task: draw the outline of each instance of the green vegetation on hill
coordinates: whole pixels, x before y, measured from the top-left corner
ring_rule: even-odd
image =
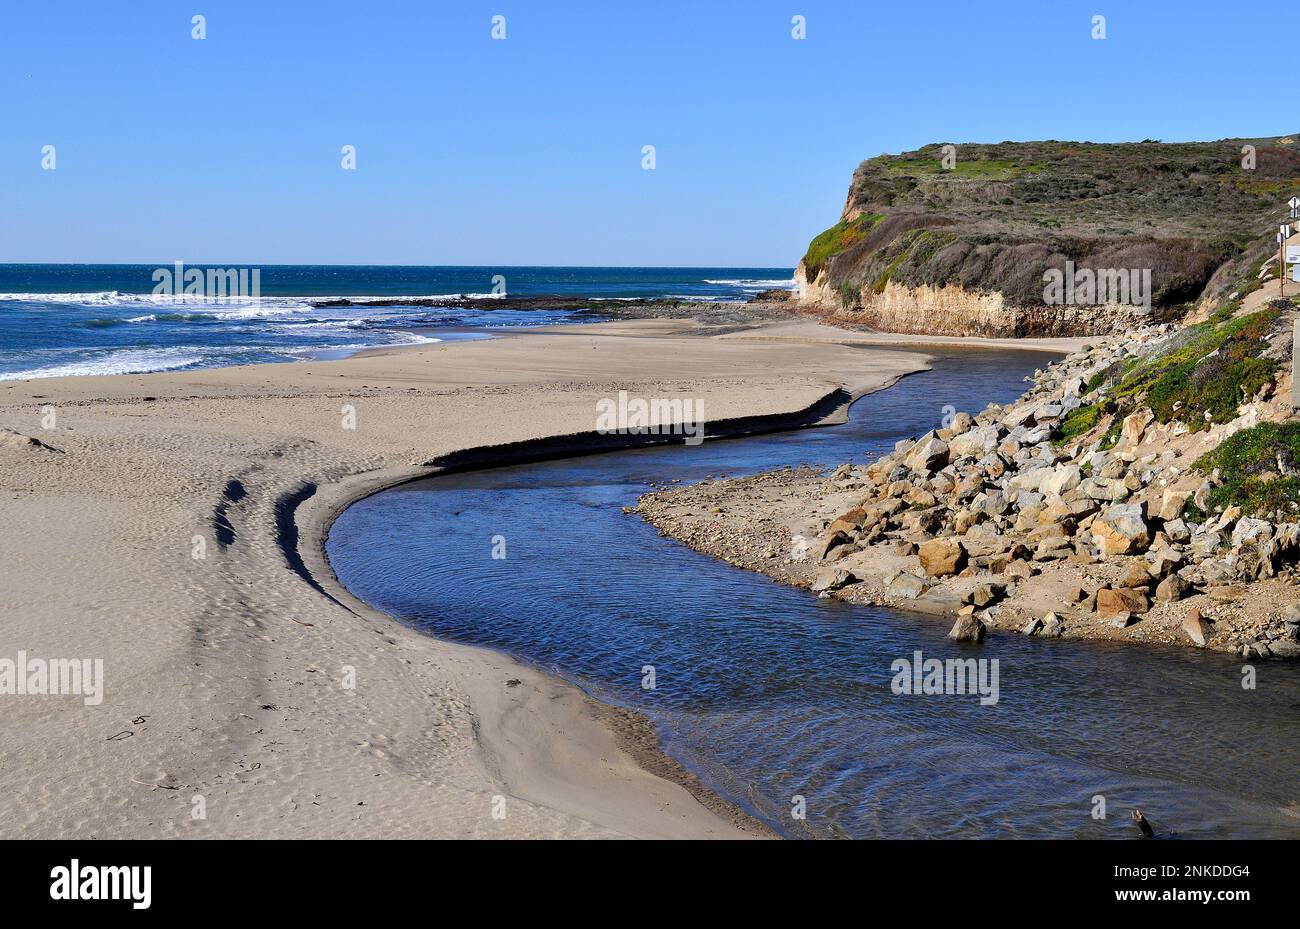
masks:
[[[843,221],[815,238],[804,259],[805,273],[846,297],[868,298],[891,280],[909,286],[954,286],[999,293],[1013,306],[1041,306],[1044,271],[1073,262],[1077,268],[1151,269],[1153,303],[1162,308],[1179,307],[1199,298],[1214,277],[1217,286],[1229,287],[1267,252],[1259,243],[1270,231],[1287,196],[1300,191],[1300,144],[1288,137],[1178,144],[1154,142],[1104,144],[1055,141],[957,145],[954,167],[943,169],[943,145],[937,144],[899,155],[884,155],[864,161],[854,173]],[[1255,169],[1242,166],[1242,146],[1255,145]],[[1248,263],[1217,279],[1216,270],[1239,258]]]
[[[851,221],[841,222],[823,232],[812,240],[803,258],[803,262],[810,277],[815,277],[830,256],[844,251],[862,239],[882,217],[878,215],[864,214]]]
[[[1222,319],[1218,314],[1208,322],[1184,330],[1165,352],[1131,362],[1108,396],[1124,405],[1142,399],[1161,423],[1179,419],[1195,431],[1236,418],[1239,404],[1254,397],[1272,378],[1278,363],[1261,355],[1268,346],[1265,337],[1279,318],[1278,309],[1270,308],[1236,319]]]

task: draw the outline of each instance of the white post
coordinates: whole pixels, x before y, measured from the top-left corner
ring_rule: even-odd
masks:
[[[1293,344],[1292,351],[1293,355],[1292,372],[1293,378],[1291,396],[1291,402],[1293,409],[1300,409],[1300,367],[1298,367],[1298,358],[1297,347],[1300,347],[1300,318],[1297,318],[1293,325]]]

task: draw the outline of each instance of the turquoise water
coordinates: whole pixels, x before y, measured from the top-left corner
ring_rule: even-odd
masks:
[[[669,298],[714,301],[743,300],[764,289],[790,286],[791,269],[702,268],[698,269],[327,266],[260,266],[259,295],[239,297],[155,294],[157,271],[174,271],[172,265],[0,265],[0,380],[70,375],[121,374],[341,356],[364,348],[465,338],[503,328],[572,322],[576,311],[494,309],[494,278],[500,278],[509,296],[558,296],[590,299],[589,311],[598,315],[602,304],[614,300]],[[366,298],[388,301],[399,297],[441,298],[437,306],[366,305]],[[321,305],[329,297],[349,297],[362,305],[342,307]]]
[[[1019,395],[1022,375],[1049,359],[1025,353],[970,352],[941,358],[935,368],[855,403],[847,425],[777,435],[617,453],[440,477],[386,491],[345,510],[329,534],[328,555],[339,578],[367,603],[433,635],[495,648],[573,681],[601,700],[641,710],[658,726],[666,749],[720,793],[791,837],[1133,838],[1130,810],[1139,806],[1161,834],[1188,837],[1300,837],[1300,666],[1275,662],[1257,665],[1258,688],[1243,691],[1239,661],[1182,648],[1150,648],[993,636],[982,647],[951,643],[946,621],[822,599],[696,553],[622,511],[655,481],[753,473],[805,462],[825,466],[866,459],[939,424],[944,403],[971,410]],[[925,657],[998,659],[1000,701],[983,707],[975,695],[894,695],[892,663],[920,649]],[[506,540],[505,560],[490,557],[497,536]],[[646,665],[655,668],[655,689],[641,687]],[[804,797],[806,819],[792,817],[794,797]],[[1106,799],[1107,818],[1094,820],[1095,797]]]

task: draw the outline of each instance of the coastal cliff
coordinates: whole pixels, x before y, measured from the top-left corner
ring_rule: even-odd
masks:
[[[1155,142],[1100,144],[1051,141],[1001,144],[930,145],[913,152],[868,159],[855,170],[839,222],[814,238],[795,271],[801,308],[836,320],[895,332],[992,336],[1099,335],[1180,318],[1218,300],[1271,254],[1272,223],[1300,180],[1300,151],[1293,136],[1170,144]],[[1071,283],[1087,280],[1086,292],[1052,295],[1047,288],[1052,272]]]

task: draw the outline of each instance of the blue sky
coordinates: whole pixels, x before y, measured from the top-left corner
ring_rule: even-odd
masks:
[[[938,141],[1207,139],[1295,131],[1262,78],[1262,53],[1282,40],[1259,7],[1208,2],[924,0],[572,3],[550,0],[471,2],[219,2],[45,2],[0,7],[0,261],[614,265],[792,266],[812,236],[837,220],[853,167],[863,158]],[[340,169],[340,148],[357,148],[357,171]],[[41,148],[56,145],[57,170],[41,170]],[[207,17],[207,39],[191,39],[191,16]],[[490,38],[494,14],[506,16],[507,40]],[[656,146],[657,169],[641,170],[641,148]],[[1104,42],[1089,36],[1096,13],[1108,19]],[[807,39],[791,39],[793,15],[806,16]]]

